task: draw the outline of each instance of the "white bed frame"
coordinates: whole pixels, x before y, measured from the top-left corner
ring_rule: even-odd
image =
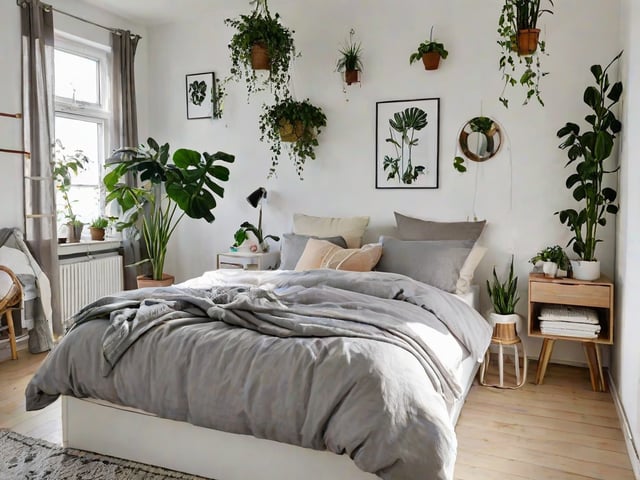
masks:
[[[361,471],[347,455],[339,455],[326,451],[318,451],[244,435],[234,434],[192,425],[188,423],[161,418],[143,411],[119,406],[102,401],[62,396],[62,409],[63,446],[107,455],[219,480],[376,480],[377,476]],[[461,371],[464,394],[450,409],[451,421],[456,424],[467,395],[474,381],[479,365],[469,357]]]

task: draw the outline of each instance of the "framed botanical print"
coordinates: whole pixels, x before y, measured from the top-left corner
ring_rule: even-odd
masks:
[[[213,71],[204,73],[192,74],[186,75],[186,91],[187,113],[187,119],[195,119],[212,118],[214,111],[214,100],[215,79]]]
[[[376,109],[376,189],[438,189],[439,182],[439,98],[427,98],[429,99],[401,100],[377,102]]]

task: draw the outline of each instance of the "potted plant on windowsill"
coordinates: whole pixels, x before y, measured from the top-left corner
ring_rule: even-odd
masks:
[[[546,247],[529,260],[535,266],[542,265],[543,274],[548,277],[565,276],[569,269],[570,262],[566,254],[561,246],[555,245],[556,246]]]
[[[295,57],[295,49],[293,37],[293,32],[281,24],[279,14],[271,15],[268,8],[267,0],[255,0],[255,10],[249,15],[241,15],[236,19],[226,19],[224,23],[237,30],[229,44],[232,65],[230,78],[238,80],[245,79],[249,96],[253,93],[264,90],[268,84],[277,101],[288,96],[289,92],[289,73],[291,60]],[[269,72],[268,78],[265,82],[259,81],[255,70],[265,70]]]
[[[580,260],[571,262],[574,277],[583,280],[596,280],[600,275],[600,263],[595,255],[597,244],[602,241],[597,237],[598,228],[607,225],[607,214],[615,215],[618,211],[617,192],[613,188],[604,186],[605,176],[616,173],[619,167],[614,164],[609,166],[616,136],[622,130],[622,123],[617,119],[613,110],[623,94],[623,82],[610,83],[608,71],[621,56],[622,51],[604,69],[599,65],[592,65],[591,71],[596,81],[595,85],[587,87],[583,96],[584,101],[593,111],[584,118],[589,126],[583,132],[577,124],[569,122],[556,133],[558,137],[564,139],[559,148],[566,150],[569,160],[564,167],[575,165],[575,171],[566,179],[566,187],[573,190],[573,198],[582,204],[582,209],[566,209],[556,213],[562,223],[569,227],[574,236],[569,243]]]
[[[148,145],[133,149],[126,148],[115,151],[108,163],[113,169],[104,177],[104,184],[108,193],[106,201],[116,201],[124,213],[116,226],[118,230],[134,227],[142,234],[149,257],[140,263],[150,262],[152,269],[152,277],[138,276],[138,287],[172,285],[174,277],[163,272],[168,243],[177,226],[185,215],[195,219],[203,219],[211,224],[215,219],[212,211],[217,205],[216,197],[224,197],[224,189],[221,183],[229,180],[229,169],[219,162],[234,163],[234,156],[223,152],[212,154],[186,149],[176,150],[171,158],[169,144],[159,145],[154,139],[148,138]],[[143,183],[141,187],[133,187],[122,182],[127,175],[133,175]]]
[[[316,159],[314,148],[319,145],[317,138],[321,131],[326,125],[326,117],[320,108],[312,105],[308,99],[301,102],[288,98],[271,106],[264,106],[259,122],[262,141],[267,140],[270,144],[270,149],[272,153],[272,163],[269,173],[269,177],[275,174],[282,151],[282,142],[289,143],[289,156],[295,165],[296,171],[301,180],[306,159]]]
[[[338,59],[336,68],[338,72],[343,73],[345,83],[348,85],[359,82],[360,77],[363,67],[361,56],[362,52],[361,43],[356,43],[353,38],[355,31],[351,29],[349,42],[341,49],[339,50],[340,58]]]
[[[420,44],[416,52],[412,53],[410,56],[410,65],[421,59],[423,62],[425,70],[434,70],[438,69],[441,58],[445,60],[448,56],[448,52],[443,43],[435,42],[433,40],[433,26],[430,32],[430,39]]]
[[[503,282],[500,281],[496,273],[495,266],[493,269],[493,278],[492,282],[486,281],[489,296],[494,310],[488,313],[489,319],[494,327],[494,336],[507,341],[511,336],[514,341],[517,334],[517,329],[513,327],[518,324],[520,317],[514,310],[519,300],[517,293],[518,278],[514,276],[513,261],[512,256],[510,265],[508,278]]]
[[[505,0],[499,20],[498,31],[500,38],[498,42],[502,49],[502,54],[499,63],[504,81],[504,87],[499,101],[508,109],[508,100],[505,96],[506,86],[515,86],[519,84],[525,88],[526,94],[524,104],[526,104],[535,96],[539,103],[544,106],[540,93],[540,80],[549,73],[542,71],[540,56],[546,54],[546,43],[539,38],[540,31],[537,27],[538,20],[545,13],[553,14],[551,9],[541,9],[541,3],[545,0]],[[516,73],[517,65],[522,66],[524,70]],[[552,7],[554,1],[548,0]],[[513,58],[516,52],[518,59]]]
[[[104,217],[99,217],[94,219],[90,225],[90,229],[91,239],[95,241],[104,241],[105,235],[105,230],[109,224],[109,220]]]
[[[89,161],[88,157],[81,151],[77,150],[71,155],[67,154],[66,149],[58,138],[55,142],[55,160],[52,173],[56,189],[60,192],[64,205],[62,212],[67,222],[67,243],[79,243],[84,225],[77,217],[73,210],[72,201],[69,195],[72,185],[72,176],[76,175],[85,168]]]

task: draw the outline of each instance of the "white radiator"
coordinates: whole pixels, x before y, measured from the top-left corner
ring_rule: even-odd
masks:
[[[68,319],[76,313],[83,307],[105,295],[110,295],[123,290],[123,260],[121,255],[108,255],[102,256],[84,257],[60,261],[61,314],[63,325],[67,324]]]

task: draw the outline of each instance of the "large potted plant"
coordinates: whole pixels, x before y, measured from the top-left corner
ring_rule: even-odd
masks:
[[[81,236],[84,225],[73,211],[73,202],[69,195],[72,185],[72,176],[76,175],[85,168],[89,161],[88,157],[81,150],[76,150],[71,154],[67,154],[66,149],[58,138],[55,142],[55,158],[52,175],[56,189],[60,192],[64,206],[61,212],[66,220],[67,230],[67,243],[76,243],[80,241]]]
[[[256,92],[264,90],[267,84],[277,100],[289,96],[289,72],[291,60],[295,55],[295,48],[293,38],[293,32],[280,23],[280,17],[278,13],[272,16],[268,8],[267,0],[255,0],[255,10],[249,15],[241,15],[235,19],[226,19],[225,23],[236,30],[229,44],[231,55],[231,78],[238,80],[245,79],[249,95]],[[255,70],[267,70],[269,74],[266,82],[259,81]]]
[[[623,129],[613,110],[622,96],[623,88],[622,82],[611,83],[608,72],[611,67],[621,57],[622,51],[604,69],[599,65],[592,65],[591,71],[595,79],[596,84],[586,88],[582,99],[593,111],[584,118],[588,125],[582,132],[579,125],[569,122],[557,132],[558,137],[564,139],[559,148],[567,151],[569,160],[565,166],[574,166],[575,170],[566,180],[566,187],[571,190],[574,199],[582,205],[577,209],[566,209],[556,213],[562,223],[569,227],[573,235],[569,243],[580,260],[571,262],[574,277],[583,280],[594,280],[600,277],[600,264],[596,256],[596,246],[602,241],[598,237],[598,228],[607,225],[607,214],[615,215],[618,211],[616,190],[604,185],[605,177],[618,171],[611,157],[616,136]]]
[[[502,283],[496,273],[495,266],[493,269],[493,277],[492,282],[486,282],[488,292],[493,308],[493,309],[488,315],[491,322],[494,327],[494,337],[502,338],[504,340],[515,340],[517,333],[516,324],[517,326],[520,316],[515,312],[515,308],[519,300],[517,293],[518,278],[514,275],[513,258],[512,256],[510,265],[508,278]]]
[[[316,159],[314,148],[319,145],[317,138],[326,123],[326,117],[320,108],[311,104],[309,100],[297,101],[291,98],[287,98],[271,106],[264,106],[259,122],[262,141],[267,140],[270,144],[270,149],[272,153],[272,161],[269,176],[274,175],[279,162],[279,157],[282,152],[282,141],[289,144],[289,155],[294,164],[298,176],[302,179],[306,159]]]
[[[177,226],[184,216],[199,219],[212,223],[215,219],[212,212],[217,204],[216,197],[223,197],[224,189],[221,183],[229,180],[229,169],[220,162],[234,163],[234,156],[223,152],[212,154],[186,149],[178,149],[171,157],[169,144],[160,145],[150,137],[145,147],[120,149],[115,152],[109,162],[112,169],[104,178],[104,184],[108,193],[106,201],[116,201],[123,211],[122,217],[116,226],[118,230],[134,227],[142,233],[148,255],[141,263],[150,262],[152,271],[151,277],[142,275],[138,277],[138,286],[164,286],[173,284],[174,277],[163,272],[168,243]],[[132,175],[140,180],[142,186],[132,187],[124,182],[125,177]]]
[[[552,10],[541,8],[542,0],[505,0],[499,19],[498,32],[500,37],[498,43],[502,49],[502,53],[499,64],[503,79],[505,84],[499,101],[508,109],[508,100],[505,96],[506,87],[520,84],[526,92],[524,103],[525,105],[534,97],[544,106],[540,93],[540,80],[549,73],[542,70],[541,65],[540,55],[546,54],[546,43],[540,39],[540,31],[537,27],[538,20],[545,13],[553,14]],[[552,7],[554,1],[548,0]],[[517,71],[520,66],[523,71]]]
[[[353,37],[356,33],[351,29],[349,42],[341,49],[339,51],[340,55],[336,67],[337,71],[343,74],[345,83],[348,85],[359,82],[360,73],[362,72],[363,66],[361,57],[362,53],[361,43],[354,41]]]
[[[433,41],[433,26],[430,32],[430,36],[429,40],[421,43],[418,47],[417,51],[410,55],[410,65],[419,60],[422,60],[425,68],[425,70],[434,70],[438,69],[441,58],[445,60],[448,56],[448,52],[443,43]]]

